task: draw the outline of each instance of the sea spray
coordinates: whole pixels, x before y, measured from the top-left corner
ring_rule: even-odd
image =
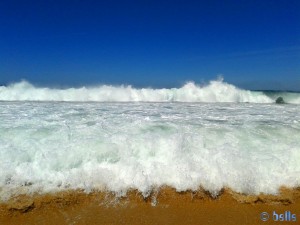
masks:
[[[256,194],[261,192],[275,194],[281,186],[296,187],[300,185],[300,144],[299,140],[300,126],[300,115],[298,105],[288,104],[282,105],[270,104],[232,103],[145,103],[135,102],[129,103],[65,102],[0,102],[0,195],[2,199],[21,192],[41,192],[56,191],[68,189],[100,190],[104,189],[124,194],[128,189],[136,189],[146,195],[154,188],[166,185],[173,187],[178,191],[195,190],[201,187],[216,195],[223,187],[228,187],[238,192]]]
[[[275,103],[276,98],[280,96],[280,92],[278,93],[269,94],[261,91],[255,91],[243,90],[220,80],[214,80],[216,81],[211,81],[206,85],[198,85],[192,82],[188,82],[183,86],[179,88],[162,89],[142,88],[138,89],[131,86],[119,86],[103,85],[92,87],[69,88],[65,89],[57,89],[45,87],[36,87],[29,83],[24,81],[6,86],[0,86],[0,100],[5,101],[59,101],[82,102],[92,101],[95,102],[212,102],[230,102],[243,103],[247,102],[252,103]],[[284,101],[288,103],[300,104],[300,93],[294,93],[284,92],[283,94]]]

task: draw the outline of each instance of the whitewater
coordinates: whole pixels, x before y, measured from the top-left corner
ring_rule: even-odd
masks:
[[[72,189],[81,189],[87,192],[95,190],[110,191],[123,196],[129,189],[136,189],[146,196],[154,189],[165,186],[173,187],[178,191],[195,190],[203,188],[216,196],[225,186],[237,192],[248,194],[257,194],[262,193],[277,194],[280,187],[300,187],[300,117],[297,93],[286,93],[285,100],[295,104],[274,104],[275,94],[242,90],[221,81],[214,81],[204,87],[189,83],[179,89],[135,89],[131,87],[122,87],[104,86],[92,88],[64,89],[39,88],[25,82],[0,87],[0,174],[0,199],[5,200],[16,194],[42,193]]]
[[[253,103],[274,103],[278,97],[283,97],[286,103],[300,104],[300,93],[286,92],[271,92],[243,90],[225,82],[224,83],[221,77],[219,80],[211,81],[205,85],[198,85],[193,82],[189,82],[179,88],[164,88],[160,89],[146,88],[137,89],[129,85],[128,86],[120,85],[122,86],[101,85],[93,87],[86,87],[59,89],[44,87],[36,87],[28,82],[27,81],[23,81],[6,86],[0,86],[0,101],[49,101],[82,102],[92,101],[95,102],[233,102],[240,103],[244,102]]]

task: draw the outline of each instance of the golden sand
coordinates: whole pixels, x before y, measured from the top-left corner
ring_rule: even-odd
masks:
[[[103,224],[111,225],[115,224],[142,225],[158,225],[178,224],[183,225],[212,224],[221,225],[232,224],[236,225],[243,224],[295,224],[300,223],[300,188],[296,189],[292,189],[282,188],[279,195],[263,195],[253,196],[240,194],[225,188],[218,197],[213,197],[208,193],[202,190],[196,192],[188,191],[180,193],[171,188],[166,187],[152,193],[149,197],[143,198],[141,194],[136,191],[131,191],[127,193],[126,197],[116,197],[112,193],[104,192],[94,192],[87,194],[81,191],[72,191],[30,196],[24,195],[13,197],[8,201],[0,204],[0,224],[18,225],[21,224],[27,225],[39,224],[52,225],[77,224]],[[290,221],[282,222],[280,221],[274,222],[272,216],[273,211],[279,214],[283,214],[289,212],[296,215],[297,222]],[[269,220],[265,222],[261,220],[260,216],[262,212],[267,212],[270,216]]]

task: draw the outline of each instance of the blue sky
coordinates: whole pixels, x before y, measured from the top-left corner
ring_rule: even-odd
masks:
[[[300,0],[262,0],[194,1],[150,1],[146,0],[136,1],[80,1],[76,0],[64,1],[23,1],[5,0],[0,2],[0,84],[6,84],[24,79],[34,84],[45,86],[74,86],[104,84],[131,84],[135,86],[168,87],[180,86],[187,81],[206,82],[215,78],[222,73],[226,81],[244,88],[257,89],[281,89],[300,90]]]

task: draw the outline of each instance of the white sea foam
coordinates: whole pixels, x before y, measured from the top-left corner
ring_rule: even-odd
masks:
[[[6,86],[0,86],[0,100],[5,101],[78,101],[83,102],[88,101],[111,102],[127,102],[131,101],[138,102],[142,101],[145,102],[239,102],[262,103],[270,103],[275,102],[275,100],[267,96],[262,92],[256,92],[240,89],[230,84],[226,83],[221,80],[215,80],[217,81],[212,81],[207,85],[199,86],[192,82],[187,83],[182,88],[160,89],[143,88],[139,89],[129,86],[116,86],[104,85],[96,87],[87,87],[63,89],[56,89],[36,87],[25,81],[24,81]],[[296,102],[293,98],[291,103],[299,103],[300,97]]]
[[[195,190],[201,186],[214,194],[224,187],[229,187],[236,191],[246,193],[276,193],[281,185],[292,187],[300,186],[300,114],[298,105],[253,104],[219,103],[208,104],[186,103],[75,103],[41,102],[1,102],[0,107],[0,194],[2,200],[15,193],[38,191],[45,192],[55,190],[82,188],[86,191],[105,188],[122,194],[131,188],[137,189],[146,195],[154,187],[169,185],[180,191],[189,189]]]

